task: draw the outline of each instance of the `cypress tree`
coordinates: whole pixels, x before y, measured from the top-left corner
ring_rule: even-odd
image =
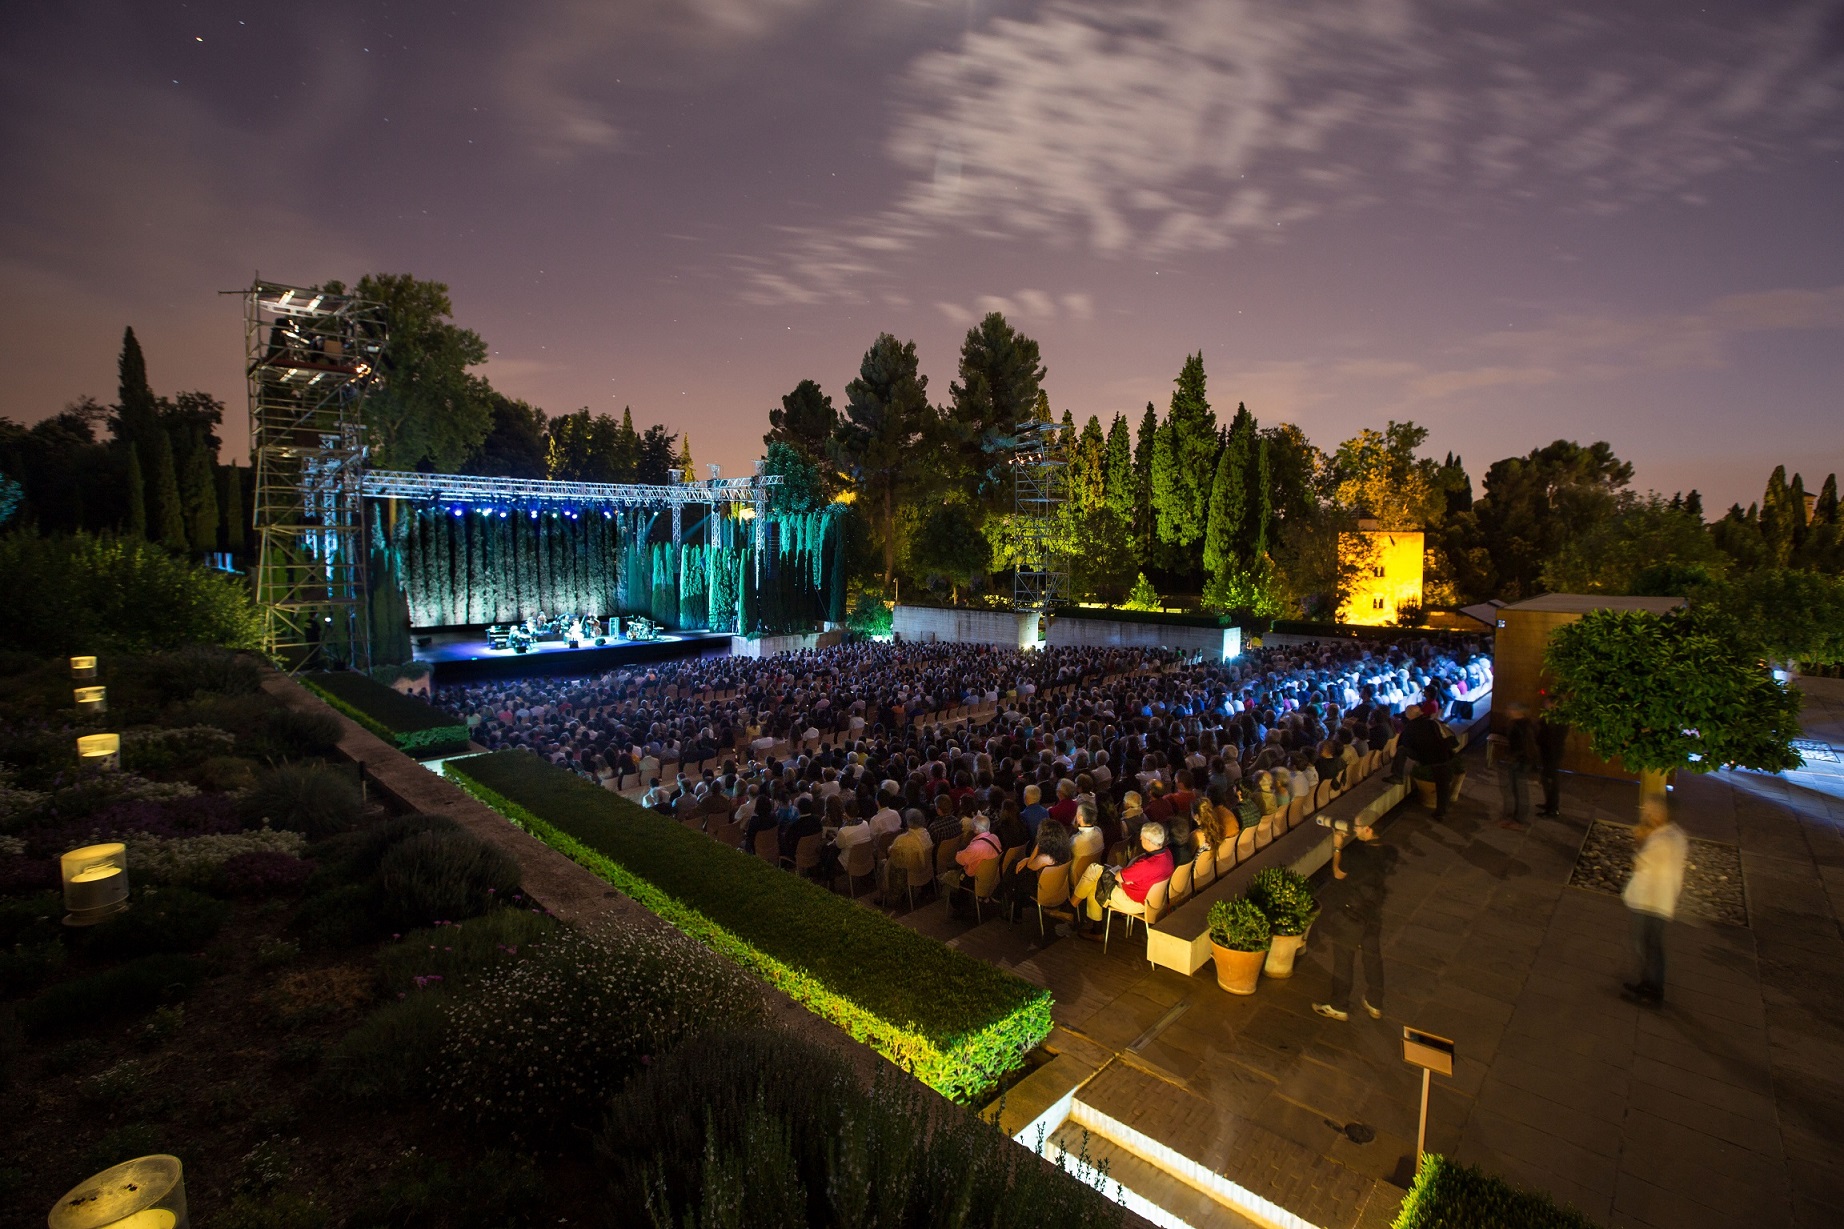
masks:
[[[124,330],[122,347],[118,360],[118,390],[117,423],[118,437],[128,442],[138,444],[149,453],[150,462],[154,446],[153,437],[158,425],[158,411],[157,402],[148,380],[144,355],[131,326]]]
[[[138,447],[132,440],[128,443],[127,466],[127,497],[128,509],[127,534],[134,539],[145,539],[147,534],[147,497],[145,480],[139,457]]]
[[[1142,567],[1151,566],[1154,553],[1155,519],[1152,508],[1151,477],[1158,427],[1158,423],[1153,403],[1149,401],[1139,424],[1133,465],[1134,473],[1132,530],[1136,551],[1136,559]]]
[[[225,488],[223,504],[224,524],[224,539],[226,548],[234,554],[240,554],[246,549],[248,524],[243,509],[243,481],[241,469],[233,461],[224,472]]]
[[[1814,522],[1829,525],[1839,524],[1839,499],[1836,473],[1828,474],[1823,484],[1814,509]]]
[[[1123,524],[1131,525],[1133,519],[1135,479],[1133,461],[1131,430],[1125,415],[1116,413],[1106,436],[1103,481],[1105,505],[1118,516]]]
[[[1795,473],[1788,491],[1788,508],[1791,525],[1792,548],[1796,550],[1803,545],[1806,539],[1808,526],[1807,519],[1806,496],[1802,475]]]
[[[186,526],[170,438],[164,430],[156,429],[153,433],[151,530],[154,538],[168,549],[183,552],[188,549]]]
[[[1233,429],[1227,445],[1221,452],[1211,488],[1208,523],[1203,550],[1204,567],[1211,580],[1220,584],[1244,564],[1244,539],[1248,532],[1250,487],[1250,432]]]
[[[1188,357],[1175,382],[1170,411],[1155,440],[1152,475],[1152,499],[1160,542],[1186,548],[1205,534],[1210,485],[1205,476],[1214,471],[1218,446],[1216,422],[1206,397],[1206,381],[1201,352]]]
[[[1684,505],[1685,512],[1695,517],[1700,524],[1704,521],[1704,512],[1700,492],[1693,488],[1685,498]]]
[[[218,542],[219,514],[215,477],[208,450],[200,445],[190,450],[187,458],[181,494],[188,534],[194,550],[201,553],[216,551]]]
[[[1762,537],[1770,558],[1775,566],[1784,566],[1791,551],[1794,538],[1794,520],[1784,465],[1775,467],[1770,477],[1759,510],[1759,524]]]

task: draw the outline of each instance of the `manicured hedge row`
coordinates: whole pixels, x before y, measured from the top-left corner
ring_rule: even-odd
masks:
[[[1541,1193],[1523,1190],[1470,1166],[1461,1165],[1435,1154],[1428,1154],[1399,1212],[1392,1229],[1476,1229],[1481,1226],[1492,1226],[1496,1229],[1597,1229],[1596,1223],[1570,1207],[1560,1206]]]
[[[401,693],[362,674],[352,672],[315,673],[303,677],[302,682],[334,708],[409,754],[463,750],[468,742],[468,728],[444,712]]]
[[[1051,995],[1012,974],[978,961],[757,858],[739,853],[523,751],[506,751],[448,762],[448,775],[482,800],[686,932],[747,967],[940,1092],[963,1103],[979,1098],[1050,1033]]]

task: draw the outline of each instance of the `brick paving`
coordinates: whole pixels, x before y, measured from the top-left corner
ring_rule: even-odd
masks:
[[[1400,1027],[1406,1023],[1456,1039],[1459,1057],[1453,1079],[1435,1078],[1428,1146],[1555,1195],[1609,1226],[1844,1225],[1844,764],[1815,756],[1808,769],[1778,776],[1735,772],[1683,779],[1675,794],[1675,813],[1691,836],[1736,847],[1743,870],[1750,927],[1676,921],[1668,931],[1667,1005],[1657,1012],[1624,1002],[1618,984],[1630,975],[1629,916],[1616,897],[1567,886],[1591,822],[1631,823],[1637,800],[1633,784],[1567,776],[1561,817],[1516,833],[1499,827],[1496,783],[1473,754],[1464,795],[1441,826],[1412,803],[1398,810],[1383,837],[1401,854],[1384,911],[1385,1019],[1332,1022],[1310,1011],[1329,992],[1329,954],[1315,939],[1290,981],[1266,981],[1245,999],[1220,992],[1209,969],[1189,979],[1143,961],[1143,931],[1104,955],[1097,945],[1038,937],[1035,921],[970,926],[926,905],[911,924],[1053,989],[1058,1026],[1119,1056],[1081,1094],[1085,1102],[1160,1139],[1326,1228],[1386,1223],[1410,1172],[1420,1075],[1400,1060]],[[1844,748],[1844,683],[1807,680],[1807,737]],[[1342,885],[1320,885],[1325,907],[1338,906]]]

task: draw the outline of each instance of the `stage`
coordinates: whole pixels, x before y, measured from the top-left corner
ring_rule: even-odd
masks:
[[[489,647],[483,627],[414,632],[414,660],[431,664],[435,685],[493,679],[545,675],[591,675],[634,664],[688,657],[729,654],[730,635],[696,631],[663,633],[655,640],[641,641],[611,637],[604,646],[588,644],[572,649],[561,639],[542,639],[524,652]]]

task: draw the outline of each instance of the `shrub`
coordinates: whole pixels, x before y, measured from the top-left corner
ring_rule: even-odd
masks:
[[[226,902],[183,887],[157,887],[137,890],[128,910],[82,932],[76,941],[91,953],[112,957],[130,957],[166,952],[197,952],[212,940],[228,921],[232,907]]]
[[[430,1070],[448,1035],[447,995],[439,993],[414,994],[378,1009],[338,1041],[325,1056],[320,1077],[322,1086],[333,1094],[359,1103],[393,1105],[424,1098],[431,1089]]]
[[[759,1020],[764,1001],[753,980],[717,956],[667,930],[603,929],[590,934],[562,927],[520,959],[496,970],[469,993],[449,997],[448,1035],[433,1071],[436,1099],[443,1108],[490,1128],[552,1136],[597,1125],[611,1098],[629,1077],[692,1031],[727,1021]]]
[[[186,700],[202,692],[222,696],[244,696],[261,692],[261,672],[252,658],[214,644],[190,644],[173,651],[142,658],[132,669],[137,681],[154,691],[163,702]]]
[[[381,917],[381,903],[375,882],[339,885],[304,899],[294,916],[293,923],[307,947],[345,949],[374,940],[388,930]]]
[[[36,1035],[86,1026],[95,1022],[145,1012],[163,1003],[180,1000],[205,976],[207,967],[204,961],[183,955],[160,954],[141,957],[107,971],[59,983],[18,1008],[20,1022],[27,1032]]]
[[[60,883],[56,863],[47,858],[0,854],[0,896],[11,896],[37,892],[42,889],[55,887]]]
[[[1271,926],[1265,913],[1246,896],[1225,900],[1218,900],[1211,905],[1207,920],[1212,943],[1233,950],[1250,952],[1267,950],[1271,945]]]
[[[376,820],[350,832],[337,835],[315,846],[311,852],[319,863],[326,868],[326,877],[337,881],[356,882],[374,876],[384,855],[397,844],[410,837],[429,832],[460,832],[460,827],[445,815],[411,814]]]
[[[210,725],[198,725],[135,731],[124,734],[122,742],[122,765],[137,773],[153,775],[190,772],[212,757],[228,754],[236,741],[231,733]]]
[[[263,737],[280,759],[327,755],[336,748],[344,730],[337,718],[324,712],[278,707],[265,716],[262,727]]]
[[[112,1128],[101,1136],[76,1162],[80,1173],[92,1174],[137,1157],[166,1152],[174,1145],[172,1131],[147,1123],[130,1123]]]
[[[307,840],[298,832],[265,828],[257,831],[175,838],[129,837],[127,841],[130,871],[134,879],[226,891],[226,868],[239,858],[286,859],[297,862]]]
[[[65,966],[66,950],[56,933],[45,933],[35,928],[38,933],[29,932],[22,940],[8,945],[0,945],[0,997],[11,998],[34,990]]]
[[[435,754],[463,750],[469,740],[466,724],[422,701],[403,694],[362,674],[351,672],[308,674],[302,681],[331,706],[408,754]]]
[[[284,765],[266,774],[246,798],[245,807],[250,814],[264,818],[277,827],[300,831],[312,841],[354,828],[363,811],[360,790],[348,774],[322,764]]]
[[[947,1096],[969,1100],[990,1088],[1050,1032],[1050,994],[1001,969],[978,961],[828,891],[724,846],[529,754],[515,750],[450,762],[449,777],[670,922],[752,970]]]
[[[1467,1229],[1487,1225],[1500,1229],[1595,1229],[1595,1223],[1574,1209],[1556,1204],[1545,1195],[1520,1189],[1473,1167],[1457,1164],[1437,1154],[1427,1154],[1394,1222],[1393,1229]]]
[[[1267,916],[1273,935],[1301,936],[1317,917],[1319,908],[1309,881],[1302,875],[1286,867],[1270,867],[1259,871],[1252,877],[1246,896]]]
[[[537,1211],[549,1189],[531,1159],[498,1149],[489,1149],[452,1165],[411,1149],[402,1156],[374,1193],[358,1223],[404,1229],[438,1226],[442,1229],[516,1229],[536,1223]]]
[[[14,594],[31,594],[31,600],[16,603],[0,627],[0,647],[27,649],[43,654],[144,652],[176,649],[192,643],[254,649],[261,646],[261,622],[245,583],[192,562],[145,540],[83,534],[49,537],[17,532],[0,535],[0,571]]]
[[[230,755],[210,756],[197,766],[191,779],[203,788],[218,792],[234,792],[248,789],[256,785],[258,766],[256,762],[246,757]]]
[[[615,1099],[596,1149],[614,1203],[645,1206],[654,1225],[735,1224],[729,1209],[748,1208],[747,1223],[845,1229],[867,1223],[896,1228],[1034,1226],[1056,1229],[1120,1224],[1121,1212],[1097,1191],[1013,1145],[994,1124],[943,1105],[915,1086],[883,1079],[867,1091],[837,1055],[805,1041],[761,1029],[695,1038],[647,1069]]]
[[[383,898],[392,914],[406,924],[418,925],[477,917],[501,899],[508,898],[519,886],[519,867],[509,856],[464,831],[422,833],[408,837],[391,847],[380,860],[378,874]]]
[[[226,860],[220,868],[222,889],[232,896],[251,897],[264,897],[295,894],[302,890],[313,870],[312,864],[285,852],[273,851],[253,851],[236,855]]]
[[[393,996],[438,987],[449,992],[459,991],[534,950],[533,945],[554,936],[559,925],[551,916],[514,908],[500,908],[463,923],[414,931],[378,953],[377,960],[381,990]]]

